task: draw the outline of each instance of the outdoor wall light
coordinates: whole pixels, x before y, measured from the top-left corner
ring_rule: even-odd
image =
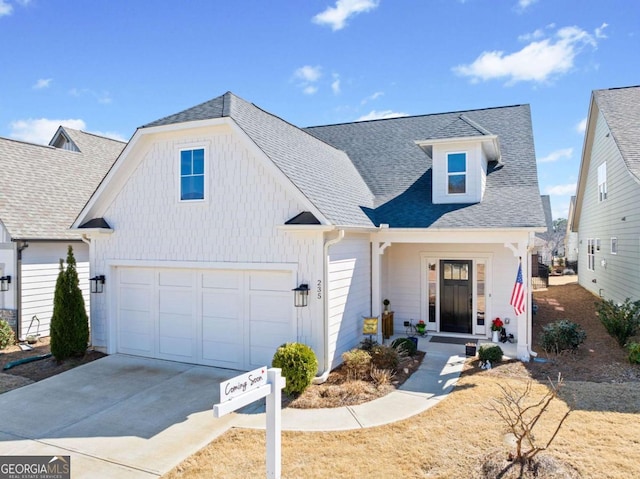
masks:
[[[91,293],[102,293],[104,288],[105,279],[105,275],[97,275],[91,278],[90,279],[90,283]]]
[[[306,307],[308,304],[308,296],[309,288],[308,284],[300,284],[298,287],[293,289],[294,293],[294,303],[295,307]]]
[[[11,282],[11,275],[6,275],[8,276],[4,276],[0,277],[0,290],[1,292],[5,292],[9,290],[9,285]]]

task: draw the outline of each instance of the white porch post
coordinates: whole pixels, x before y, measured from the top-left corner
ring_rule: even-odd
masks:
[[[381,259],[385,249],[391,244],[389,243],[381,243],[376,240],[372,241],[371,258],[372,269],[371,292],[372,303],[371,308],[371,317],[378,317],[378,331],[377,340],[380,344],[383,338],[382,333],[382,320],[381,309],[382,299],[381,284]]]

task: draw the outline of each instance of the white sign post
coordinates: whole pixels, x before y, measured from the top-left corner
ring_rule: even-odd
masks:
[[[228,380],[220,384],[220,403],[213,406],[214,417],[218,418],[247,405],[266,396],[266,466],[268,479],[281,479],[281,390],[286,384],[286,379],[281,376],[281,369],[263,367]]]

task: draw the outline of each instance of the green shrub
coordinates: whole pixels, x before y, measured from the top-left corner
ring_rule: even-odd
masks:
[[[371,369],[371,356],[369,352],[361,349],[353,349],[342,354],[342,356],[344,367],[349,379],[358,380],[366,380]]]
[[[629,352],[628,358],[630,363],[633,364],[640,364],[640,343],[634,342],[633,342],[629,344],[627,348]]]
[[[375,345],[370,352],[372,365],[373,366],[380,369],[385,369],[395,371],[400,362],[400,357],[397,350],[391,347],[383,345]]]
[[[51,352],[58,362],[72,356],[82,356],[86,351],[89,338],[89,326],[83,297],[79,285],[78,275],[76,269],[76,263],[71,246],[68,246],[67,265],[65,270],[62,258],[60,262],[60,272],[57,279],[54,295],[54,305],[50,328],[50,340]]]
[[[493,364],[501,361],[503,356],[503,351],[500,346],[489,343],[480,345],[478,352],[479,361],[484,362],[488,361]]]
[[[13,330],[7,321],[0,319],[0,350],[5,348],[15,343],[15,336]]]
[[[625,346],[629,338],[635,335],[640,327],[640,301],[636,301],[632,302],[628,297],[623,304],[617,304],[610,300],[599,302],[596,307],[599,318],[607,331],[618,343],[621,347]]]
[[[318,364],[316,356],[314,352],[309,346],[299,343],[285,343],[279,347],[274,355],[271,366],[282,369],[282,374],[286,379],[285,393],[291,395],[299,395],[311,384],[317,372]]]
[[[414,356],[417,351],[417,346],[413,341],[408,338],[397,338],[391,342],[391,347],[397,350],[400,356]]]
[[[557,354],[563,351],[568,350],[574,353],[580,344],[584,342],[586,338],[586,332],[577,324],[568,320],[560,320],[543,327],[543,331],[541,336],[540,343],[544,351],[548,353],[552,352]]]
[[[378,343],[371,335],[369,338],[365,338],[360,344],[360,349],[367,351],[371,351],[374,346],[378,345]]]

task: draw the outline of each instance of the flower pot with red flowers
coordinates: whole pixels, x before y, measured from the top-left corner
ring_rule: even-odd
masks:
[[[498,317],[493,320],[491,325],[492,337],[492,342],[497,343],[498,343],[500,338],[500,334],[503,329],[504,325],[503,321]]]
[[[425,334],[426,330],[426,325],[424,321],[422,320],[420,320],[416,325],[416,330],[418,334],[423,335]]]

